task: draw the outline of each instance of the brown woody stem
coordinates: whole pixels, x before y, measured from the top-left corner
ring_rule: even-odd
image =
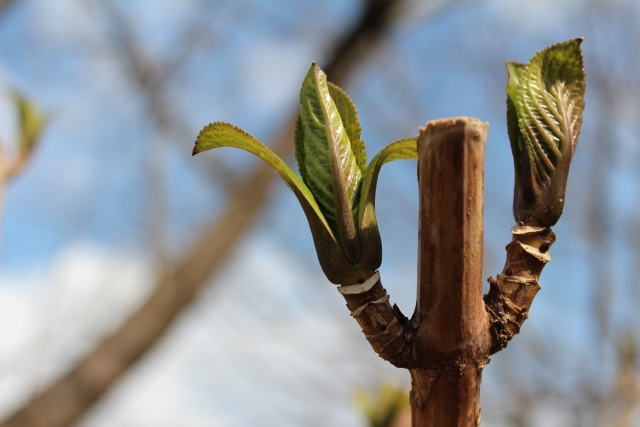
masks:
[[[482,369],[488,363],[489,347],[488,321],[482,300],[482,275],[484,188],[484,150],[489,125],[473,118],[460,117],[429,122],[421,131],[418,141],[418,174],[420,193],[418,284],[417,308],[412,320],[418,328],[415,345],[419,368],[412,370],[412,403],[413,427],[465,427],[478,425],[480,418],[479,398]]]
[[[384,359],[397,366],[409,369],[412,377],[411,407],[413,427],[474,427],[480,425],[481,413],[479,403],[483,367],[489,362],[489,356],[505,347],[507,343],[519,330],[540,287],[538,282],[543,266],[551,260],[548,251],[556,237],[549,227],[516,226],[512,229],[513,240],[507,247],[507,260],[503,271],[495,280],[490,278],[491,287],[483,302],[482,291],[483,221],[484,199],[484,150],[489,125],[473,118],[460,117],[429,122],[418,138],[418,174],[420,193],[418,293],[416,310],[411,320],[406,319],[395,306],[391,306],[388,295],[380,283],[379,273],[355,272],[352,278],[339,289],[374,350]],[[367,281],[358,278],[371,276]]]
[[[381,284],[379,272],[375,272],[369,279],[360,284],[339,287],[338,289],[347,302],[347,307],[351,310],[351,314],[358,322],[371,346],[377,354],[397,367],[406,368],[410,366],[412,331],[408,324],[408,320],[394,304],[393,308],[389,301],[389,296]]]
[[[539,278],[545,264],[552,260],[548,252],[556,237],[550,227],[516,226],[512,228],[513,240],[506,248],[507,252],[507,259],[502,273],[498,275],[497,279],[489,278],[490,290],[484,299],[490,320],[491,342],[491,354],[498,352],[507,346],[508,341],[512,339],[515,334],[519,333],[523,323],[529,316],[529,310],[535,296],[540,289]]]

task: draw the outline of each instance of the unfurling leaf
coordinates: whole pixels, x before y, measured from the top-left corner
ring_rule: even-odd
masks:
[[[522,135],[519,128],[518,117],[515,104],[517,96],[518,83],[526,64],[507,61],[508,82],[507,85],[507,118],[508,134],[510,141],[513,154],[516,171],[516,176],[520,176],[521,160],[521,153],[523,149],[523,144]]]
[[[353,102],[343,90],[337,86],[329,82],[328,84],[329,92],[335,104],[350,141],[352,150],[359,168],[364,175],[367,167],[367,160],[366,156],[365,145],[361,138],[361,133],[362,129],[360,125],[356,108]]]
[[[327,82],[325,74],[314,62],[303,83],[300,95],[301,112],[297,119],[294,135],[295,153],[301,179],[276,155],[249,134],[229,124],[219,122],[208,125],[199,133],[193,154],[219,147],[233,147],[245,150],[261,158],[277,171],[299,200],[308,219],[319,261],[324,273],[331,282],[337,284],[353,283],[369,276],[380,267],[382,259],[382,247],[375,214],[375,194],[378,176],[382,166],[391,161],[417,157],[416,137],[394,142],[378,153],[367,168],[365,148],[360,136],[361,130],[356,109],[349,97],[339,88]]]
[[[582,39],[576,39],[551,46],[536,54],[528,64],[507,63],[509,78],[507,86],[507,120],[516,173],[514,200],[514,216],[517,222],[527,225],[552,226],[557,222],[562,213],[570,164],[577,145],[584,106],[585,78],[582,53],[580,47]]]
[[[359,228],[362,254],[360,263],[368,266],[373,270],[377,269],[381,264],[382,258],[382,246],[375,211],[375,198],[379,173],[383,165],[392,161],[417,158],[417,137],[412,137],[393,142],[381,150],[372,160],[364,176],[362,184],[359,206]]]
[[[349,136],[342,121],[339,111],[330,93],[325,74],[314,62],[303,82],[300,94],[301,113],[296,132],[296,147],[299,151],[296,156],[301,165],[300,170],[302,178],[313,194],[327,222],[331,228],[346,256],[353,263],[357,263],[359,256],[359,243],[354,218],[357,208],[357,201],[362,172],[358,165]]]
[[[340,283],[342,272],[350,267],[313,196],[307,187],[283,160],[252,136],[240,129],[228,123],[217,122],[208,125],[199,134],[193,151],[194,155],[201,152],[221,147],[233,147],[242,149],[256,155],[272,167],[294,193],[301,204],[310,226],[321,266],[328,279],[334,283]],[[319,256],[322,251],[323,257]]]

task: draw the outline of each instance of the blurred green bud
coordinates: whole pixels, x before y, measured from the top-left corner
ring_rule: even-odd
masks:
[[[295,152],[301,179],[287,166],[285,162],[252,136],[230,124],[218,122],[206,126],[198,136],[193,154],[219,147],[237,147],[253,153],[271,165],[295,194],[301,204],[309,223],[320,264],[327,278],[334,284],[359,280],[355,277],[372,273],[380,266],[382,259],[382,247],[375,215],[375,194],[378,176],[382,165],[390,161],[417,157],[416,137],[397,141],[382,149],[367,167],[364,142],[360,139],[361,130],[356,109],[350,98],[339,87],[327,82],[325,73],[313,62],[303,82],[300,94],[301,111],[298,117],[294,134]]]
[[[18,112],[18,120],[20,132],[20,137],[19,146],[21,151],[26,152],[31,152],[37,144],[45,124],[45,119],[43,114],[34,102],[15,90],[12,94],[13,101]]]
[[[4,172],[4,178],[10,178],[15,176],[22,170],[39,142],[41,135],[46,123],[45,116],[35,102],[29,99],[20,92],[14,89],[10,93],[15,108],[17,112],[19,137],[18,144],[18,152],[16,157],[7,167]]]
[[[403,413],[410,412],[410,406],[409,393],[399,387],[386,383],[382,383],[376,395],[361,391],[355,395],[355,401],[356,405],[360,411],[365,417],[370,427],[393,427]]]
[[[584,107],[585,79],[582,53],[580,47],[582,37],[551,46],[539,52],[526,64],[507,62],[508,79],[507,89],[507,122],[516,173],[513,209],[515,220],[520,224],[536,226],[551,226],[557,223],[563,211],[567,181],[571,162],[577,145]]]

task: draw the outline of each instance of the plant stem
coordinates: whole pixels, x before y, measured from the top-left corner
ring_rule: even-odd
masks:
[[[347,307],[351,310],[351,314],[358,322],[371,346],[381,358],[388,361],[397,367],[410,368],[412,330],[407,322],[408,320],[399,310],[396,306],[392,307],[389,301],[389,297],[381,283],[379,273],[375,272],[370,278],[360,284],[342,286],[337,288],[347,302]]]
[[[420,193],[419,243],[417,307],[412,322],[418,328],[415,344],[418,368],[411,370],[413,388],[411,401],[414,427],[462,427],[478,425],[480,420],[479,398],[482,368],[488,363],[489,345],[488,322],[482,299],[482,273],[484,198],[484,149],[489,125],[476,119],[460,117],[429,122],[421,132],[418,142],[418,174]]]
[[[429,122],[418,138],[418,173],[420,197],[418,287],[416,310],[409,321],[396,306],[392,307],[377,272],[356,271],[350,281],[338,288],[373,349],[384,359],[401,368],[409,369],[412,377],[411,406],[413,427],[474,427],[480,425],[481,413],[479,403],[483,369],[489,361],[489,356],[504,348],[512,337],[519,332],[535,296],[540,288],[538,281],[544,265],[551,260],[548,251],[556,238],[550,228],[519,225],[512,229],[513,240],[507,247],[507,259],[503,271],[495,280],[490,277],[491,291],[482,299],[483,222],[484,210],[484,151],[489,125],[473,118],[459,117]]]
[[[507,259],[502,273],[497,276],[497,280],[489,279],[491,287],[489,292],[484,298],[491,325],[490,328],[492,341],[491,348],[491,354],[498,352],[507,346],[508,341],[512,339],[515,334],[519,333],[523,323],[529,316],[529,309],[535,296],[540,289],[539,280],[541,272],[545,264],[551,260],[548,250],[557,238],[550,227],[517,226],[512,228],[513,240],[506,248],[507,252]]]

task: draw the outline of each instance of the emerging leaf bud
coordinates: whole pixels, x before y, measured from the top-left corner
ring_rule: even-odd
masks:
[[[361,128],[355,106],[349,97],[338,87],[328,82],[325,73],[314,62],[303,82],[300,94],[300,112],[295,131],[295,151],[301,177],[313,195],[341,250],[341,254],[337,254],[334,246],[328,246],[313,232],[318,257],[327,277],[342,277],[343,284],[359,277],[363,271],[371,274],[382,264],[382,245],[375,214],[375,194],[378,175],[383,164],[395,160],[415,158],[417,154],[415,138],[409,138],[392,143],[375,156],[370,165],[366,164],[365,146],[361,138]]]
[[[303,82],[300,94],[301,112],[296,126],[295,139],[296,156],[302,179],[311,191],[345,255],[350,263],[356,264],[360,255],[356,221],[358,196],[363,173],[361,167],[365,167],[364,146],[360,139],[359,124],[356,133],[349,134],[330,91],[325,73],[314,62]],[[356,157],[355,153],[362,153],[361,163]]]
[[[352,101],[341,89],[327,81],[326,76],[314,62],[303,82],[300,97],[301,112],[297,120],[294,137],[296,158],[302,180],[297,176],[282,159],[253,137],[235,126],[221,122],[211,123],[200,132],[193,151],[194,155],[207,150],[222,147],[236,147],[247,151],[259,157],[273,167],[298,199],[308,220],[321,268],[331,282],[337,284],[354,284],[367,279],[380,267],[382,260],[382,246],[375,213],[375,194],[380,168],[387,162],[417,157],[416,137],[403,139],[390,144],[377,154],[367,167],[364,143],[360,138],[361,130],[356,109]]]
[[[516,173],[513,209],[515,219],[520,225],[551,226],[556,224],[562,213],[570,164],[577,145],[584,106],[585,78],[581,48],[582,37],[551,46],[538,53],[526,64],[507,62],[509,80],[507,86],[507,122]]]

